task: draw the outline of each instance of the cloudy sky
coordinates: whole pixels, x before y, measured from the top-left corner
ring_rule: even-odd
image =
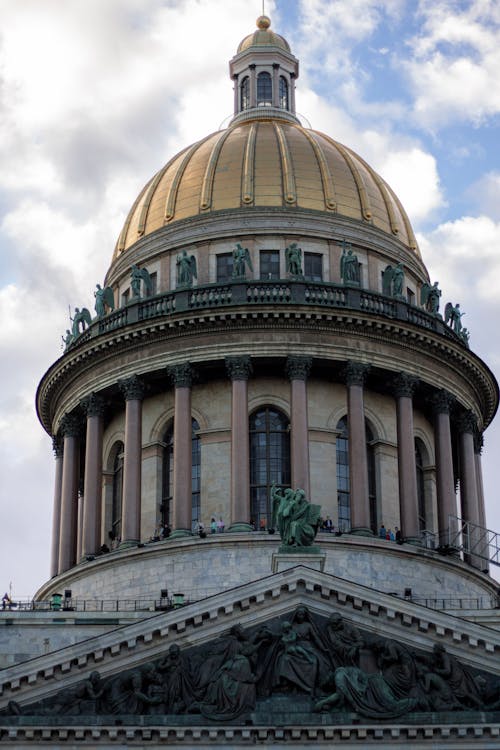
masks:
[[[53,484],[53,459],[50,440],[35,420],[34,395],[40,376],[61,353],[61,335],[68,325],[68,305],[92,307],[95,284],[102,281],[127,210],[146,180],[181,148],[215,130],[232,112],[232,87],[227,66],[241,38],[252,31],[263,4],[255,0],[0,0],[0,353],[1,357],[0,424],[0,529],[0,588],[12,586],[15,597],[31,596],[49,574],[49,547]],[[307,122],[356,150],[392,185],[408,211],[433,281],[439,279],[444,301],[460,302],[471,337],[471,346],[500,376],[500,159],[499,138],[500,2],[492,0],[266,0],[273,29],[286,36],[301,63],[296,107]],[[500,531],[500,506],[498,502],[500,422],[487,431],[483,459],[489,527]]]

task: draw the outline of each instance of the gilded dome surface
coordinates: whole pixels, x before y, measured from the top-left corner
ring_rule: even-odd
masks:
[[[113,260],[141,238],[173,222],[225,210],[259,207],[297,208],[328,213],[333,218],[338,215],[373,226],[395,237],[418,255],[418,247],[408,218],[398,198],[384,180],[353,151],[322,133],[279,119],[252,119],[214,133],[183,150],[164,166],[144,187],[130,211],[116,245]]]
[[[255,46],[260,47],[269,46],[278,47],[290,52],[290,47],[287,41],[281,36],[270,29],[270,19],[266,16],[262,16],[257,19],[257,30],[243,39],[238,46],[237,53],[243,52],[249,48]]]

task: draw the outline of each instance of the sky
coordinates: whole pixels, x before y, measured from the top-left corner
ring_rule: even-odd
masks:
[[[232,113],[233,95],[227,68],[240,40],[255,29],[255,21],[262,11],[261,0],[37,0],[0,0],[0,472],[0,588],[12,587],[14,598],[31,597],[48,577],[54,466],[51,441],[37,421],[34,404],[36,386],[45,371],[61,353],[61,337],[68,325],[68,306],[93,307],[93,290],[103,279],[127,211],[144,183],[179,150],[220,127]],[[399,196],[410,217],[432,281],[439,280],[445,301],[460,302],[472,349],[500,376],[500,137],[500,2],[494,0],[266,0],[265,9],[275,31],[286,37],[300,62],[296,107],[303,121],[354,149],[384,177]],[[486,431],[483,461],[488,527],[500,532],[500,504],[496,498],[500,475],[500,418]]]

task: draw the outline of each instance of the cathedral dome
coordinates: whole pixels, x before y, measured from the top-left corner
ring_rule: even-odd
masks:
[[[251,119],[234,123],[228,128],[212,134],[181,151],[146,184],[129,212],[115,249],[113,261],[139,239],[179,220],[205,216],[221,211],[260,208],[300,209],[327,214],[334,221],[336,216],[346,217],[354,222],[372,226],[400,240],[408,249],[419,257],[419,251],[409,219],[398,198],[386,182],[359,156],[350,149],[322,133],[285,120],[279,112],[255,109],[249,114]]]

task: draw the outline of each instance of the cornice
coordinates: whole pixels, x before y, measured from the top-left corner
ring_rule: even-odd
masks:
[[[189,348],[191,362],[199,366],[207,359],[220,359],[221,335],[241,332],[245,334],[239,352],[232,343],[225,347],[224,356],[248,354],[256,358],[263,355],[250,339],[252,331],[299,331],[312,337],[307,343],[307,355],[341,362],[353,358],[354,352],[337,337],[364,340],[384,349],[387,356],[379,357],[369,353],[371,364],[396,374],[402,367],[401,353],[409,352],[405,368],[409,374],[440,390],[444,385],[466,409],[475,409],[484,429],[494,416],[498,402],[498,386],[490,370],[476,355],[449,336],[443,336],[431,330],[401,321],[354,310],[324,308],[317,306],[280,305],[258,304],[182,312],[138,322],[93,338],[67,353],[50,368],[41,381],[37,394],[37,408],[40,420],[50,435],[59,423],[63,411],[70,411],[89,394],[115,384],[119,377],[142,375],[185,361],[185,355],[176,347],[168,348],[163,345],[160,357],[138,358],[128,371],[116,373],[117,359],[122,353],[133,354],[147,346],[195,336],[207,336],[215,342],[197,349],[187,342],[184,351]],[[443,362],[450,371],[450,382],[445,384],[433,374],[436,368],[442,372]],[[276,356],[286,356],[294,353],[292,343],[274,348]],[[104,376],[95,377],[96,365],[114,364],[109,370],[109,379]],[[72,391],[72,386],[86,374],[90,377],[82,392]],[[416,353],[430,364],[417,370],[411,360]],[[320,332],[337,338],[331,346],[317,339]],[[461,390],[453,386],[458,377],[465,383]],[[398,346],[398,358],[390,353]]]

